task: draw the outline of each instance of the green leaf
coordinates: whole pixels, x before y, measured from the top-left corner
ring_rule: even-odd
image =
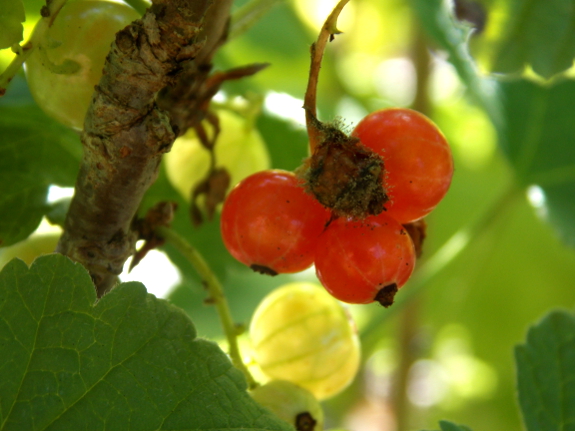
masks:
[[[444,420],[439,422],[441,429],[441,431],[471,431],[471,429],[467,427],[462,425],[458,425],[452,422],[446,421]]]
[[[449,61],[455,68],[460,78],[466,85],[476,101],[482,106],[496,127],[500,127],[500,108],[497,96],[497,86],[495,82],[484,78],[479,75],[476,67],[468,51],[467,43],[471,29],[456,21],[446,1],[440,0],[409,0],[424,30],[441,48],[447,52]]]
[[[0,358],[0,430],[5,431],[92,429],[97,430],[111,429],[126,430],[290,430],[288,426],[257,405],[247,393],[245,379],[216,344],[197,338],[194,326],[182,310],[147,293],[140,283],[123,283],[97,302],[94,288],[89,275],[82,266],[61,255],[55,254],[38,258],[29,269],[22,261],[13,260],[0,272],[0,336],[2,351]]]
[[[575,136],[575,125],[572,108],[575,97],[575,81],[566,80],[553,86],[542,86],[526,80],[502,82],[500,86],[503,109],[503,119],[506,127],[500,131],[500,145],[513,167],[519,183],[524,186],[537,185],[541,189],[543,196],[540,211],[558,231],[563,240],[571,246],[575,246],[575,147],[573,143]]]
[[[24,239],[37,227],[42,217],[49,209],[46,203],[47,190],[51,184],[70,187],[74,185],[82,152],[80,141],[77,134],[47,117],[34,103],[22,79],[18,77],[10,86],[6,95],[0,101],[0,178],[0,212],[2,219],[0,226],[0,245],[6,246]]]
[[[556,311],[549,314],[539,323],[528,331],[526,344],[516,346],[515,353],[517,369],[517,380],[519,395],[519,401],[525,424],[528,431],[575,430],[575,347],[575,317],[571,314],[564,311]]]
[[[441,429],[441,431],[472,431],[470,428],[462,425],[458,425],[452,422],[451,422],[443,420],[439,422]]]
[[[530,65],[534,71],[543,77],[548,78],[569,68],[573,65],[573,59],[575,55],[575,28],[573,24],[575,17],[575,3],[571,0],[539,0],[531,1],[516,0],[500,3],[499,8],[492,10],[490,16],[497,16],[496,24],[498,32],[490,32],[488,27],[486,34],[497,34],[485,43],[491,72],[508,73],[521,72],[526,65]]]
[[[23,40],[23,29],[22,22],[26,20],[24,6],[21,0],[0,0],[0,30],[0,49],[6,49]]]
[[[1,159],[3,155],[2,146],[0,142],[0,211],[2,222],[0,225],[0,246],[7,246],[20,241],[28,237],[38,226],[47,207],[46,202],[48,187],[44,184],[36,182],[34,178],[30,178],[30,176],[16,172],[6,172]]]
[[[308,138],[305,129],[296,125],[292,121],[279,118],[275,116],[267,114],[263,114],[258,117],[257,127],[267,144],[272,160],[272,167],[276,169],[293,170],[300,166],[303,160],[308,155]]]

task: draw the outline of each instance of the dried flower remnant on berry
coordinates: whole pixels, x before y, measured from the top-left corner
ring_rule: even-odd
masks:
[[[302,412],[296,416],[296,431],[314,431],[316,427],[317,422],[309,412]]]
[[[380,290],[378,292],[374,299],[376,301],[380,303],[383,307],[388,308],[394,303],[394,299],[395,295],[398,291],[398,287],[396,283],[394,283],[389,285],[385,286]]]
[[[337,216],[349,216],[355,219],[362,219],[370,215],[379,215],[384,209],[384,204],[389,200],[383,186],[384,164],[383,159],[374,152],[363,146],[357,138],[348,136],[335,125],[327,125],[321,124],[322,142],[316,146],[311,157],[306,160],[296,173],[303,180],[306,191],[314,196],[324,206],[330,209]]]

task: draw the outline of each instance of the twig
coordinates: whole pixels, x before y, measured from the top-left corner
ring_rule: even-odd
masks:
[[[229,346],[229,355],[235,367],[242,371],[248,383],[250,389],[256,388],[258,384],[247,368],[242,359],[237,339],[237,329],[234,323],[228,303],[221,285],[219,281],[200,253],[193,247],[182,237],[172,229],[165,227],[158,227],[156,230],[157,234],[173,245],[192,265],[202,279],[205,286],[209,293],[210,302],[215,306]]]
[[[134,228],[133,221],[144,194],[156,178],[161,158],[170,148],[177,134],[170,117],[157,103],[159,93],[181,78],[182,71],[191,64],[190,71],[185,77],[187,86],[200,89],[208,74],[193,72],[199,70],[209,70],[209,61],[221,43],[229,15],[230,1],[195,0],[156,0],[143,16],[118,33],[106,61],[104,72],[95,92],[85,120],[82,138],[84,153],[73,199],[66,219],[64,233],[58,245],[58,251],[83,264],[90,271],[100,297],[114,286],[126,260],[133,254],[138,234]]]

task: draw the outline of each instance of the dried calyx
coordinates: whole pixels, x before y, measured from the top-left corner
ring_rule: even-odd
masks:
[[[370,215],[376,215],[384,211],[384,204],[389,200],[383,185],[384,169],[384,163],[381,157],[361,144],[358,138],[348,136],[340,130],[337,124],[323,124],[316,120],[314,126],[320,133],[321,139],[320,144],[315,146],[312,156],[307,158],[296,173],[303,180],[306,191],[311,194],[324,206],[330,209],[335,216],[350,217],[357,219],[362,219]]]
[[[359,140],[344,133],[338,123],[323,123],[317,119],[316,105],[317,87],[323,54],[328,41],[332,41],[335,35],[341,33],[337,28],[337,20],[340,13],[349,0],[340,0],[323,25],[317,40],[311,47],[311,59],[310,72],[304,100],[304,108],[306,112],[306,124],[310,145],[311,155],[295,173],[303,180],[305,189],[324,206],[330,209],[335,217],[351,217],[355,219],[363,219],[368,216],[380,214],[384,209],[384,204],[389,200],[383,186],[384,164],[380,156],[362,144]]]

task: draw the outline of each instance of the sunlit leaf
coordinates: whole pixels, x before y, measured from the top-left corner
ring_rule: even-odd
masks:
[[[500,3],[498,8],[492,11],[493,31],[488,26],[489,39],[483,42],[486,46],[484,51],[490,71],[498,73],[508,73],[521,72],[527,64],[537,73],[543,77],[548,78],[571,67],[575,56],[575,29],[572,24],[575,19],[575,3],[571,0],[539,0],[531,1],[515,0]]]
[[[8,48],[19,42],[23,39],[23,28],[22,24],[25,20],[25,12],[22,0],[0,0],[0,49]]]
[[[575,319],[572,314],[562,311],[557,311],[549,314],[539,323],[529,330],[526,343],[516,347],[515,352],[519,400],[525,424],[528,431],[538,431],[571,430],[575,429],[575,354]]]
[[[216,344],[197,338],[193,324],[180,309],[147,293],[141,283],[124,283],[96,303],[95,290],[86,269],[63,256],[54,254],[37,259],[30,269],[21,261],[13,260],[0,272],[0,339],[3,345],[0,360],[0,430],[35,430],[111,429],[134,430],[289,430],[289,427],[258,406],[247,393],[245,379]]]

